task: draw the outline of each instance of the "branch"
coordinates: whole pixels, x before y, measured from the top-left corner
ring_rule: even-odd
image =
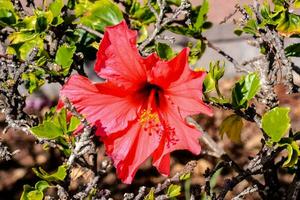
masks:
[[[164,19],[165,14],[166,0],[157,0],[157,3],[159,7],[159,13],[157,12],[151,4],[151,1],[149,0],[147,4],[151,11],[154,15],[156,19],[155,28],[151,35],[145,40],[140,44],[138,48],[140,52],[144,52],[143,51],[147,45],[149,45],[157,36],[160,33],[164,26],[165,26],[174,21],[178,18],[178,16],[182,14],[186,15],[187,14],[186,9],[190,7],[190,5],[187,0],[181,0],[181,3],[179,7],[174,11],[172,16]]]
[[[103,38],[103,34],[86,26],[81,24],[79,24],[78,23],[77,28],[87,31],[87,32],[92,34],[100,38]]]

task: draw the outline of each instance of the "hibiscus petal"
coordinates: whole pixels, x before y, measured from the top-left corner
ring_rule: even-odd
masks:
[[[153,164],[162,174],[168,175],[169,171],[165,169],[168,159],[170,153],[176,150],[188,150],[196,155],[200,153],[201,147],[199,143],[199,139],[202,134],[194,128],[189,126],[181,117],[174,107],[172,110],[172,105],[168,105],[169,107],[169,113],[163,113],[162,116],[166,123],[164,135],[162,137],[160,143],[160,147],[153,154]]]
[[[85,116],[89,123],[94,124],[100,120],[102,125],[107,133],[111,133],[119,131],[125,129],[127,126],[129,121],[135,120],[138,107],[131,99],[130,92],[123,89],[112,84],[108,82],[100,83],[92,83],[88,78],[78,75],[73,75],[65,84],[59,94],[66,97],[70,100],[77,110],[77,111]]]
[[[169,61],[158,61],[155,66],[154,68],[153,66],[151,73],[151,77],[149,81],[153,84],[159,85],[163,88],[167,88],[171,83],[179,80],[180,78],[180,82],[185,81],[189,76],[192,72],[188,65],[188,60],[189,48],[184,48],[176,57]]]
[[[178,107],[183,119],[185,119],[187,116],[202,113],[212,116],[214,114],[213,113],[210,107],[205,104],[202,100],[202,89],[203,81],[205,77],[206,73],[204,72],[192,72],[194,73],[190,73],[191,78],[186,78],[189,79],[184,82],[185,83],[178,84],[177,82],[171,83],[171,84],[168,89],[165,90],[165,95],[169,97],[167,98]],[[192,77],[196,76],[196,78]]]
[[[116,81],[121,84],[127,88],[134,88],[139,87],[139,84],[144,83],[147,79],[146,69],[151,67],[158,59],[153,56],[147,58],[143,58],[139,53],[136,44],[137,32],[129,29],[128,28],[125,21],[123,21],[116,26],[107,27],[100,45],[97,55],[97,60],[94,68],[98,75],[101,77],[111,81]]]
[[[130,184],[132,181],[139,166],[145,162],[152,154],[159,145],[160,138],[160,134],[150,134],[144,130],[139,121],[135,120],[136,121],[131,122],[127,129],[122,131],[118,132],[106,137],[101,137],[106,147],[107,153],[112,159],[117,170],[118,177],[125,183]]]

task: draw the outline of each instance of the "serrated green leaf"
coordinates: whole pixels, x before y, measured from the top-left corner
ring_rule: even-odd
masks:
[[[168,187],[167,194],[169,198],[172,198],[178,196],[181,194],[181,186],[179,185],[172,184]]]
[[[69,46],[65,44],[58,48],[58,50],[56,54],[55,60],[56,64],[60,65],[62,68],[62,72],[61,72],[64,76],[68,74],[70,67],[73,62],[73,54],[74,54],[76,50],[76,46]]]
[[[286,56],[291,57],[300,57],[300,43],[296,43],[296,44],[289,45],[289,46],[285,48],[285,52]]]
[[[290,118],[288,114],[289,114],[290,108],[286,107],[276,107],[264,114],[262,118],[262,127],[263,129],[273,142],[279,142],[281,138],[285,135],[288,130],[290,126]]]
[[[232,91],[232,102],[233,106],[238,107],[236,108],[242,107],[244,108],[248,106],[248,101],[250,101],[256,94],[259,91],[260,87],[260,81],[259,76],[255,73],[251,73],[241,78],[239,82],[236,83],[235,86]]]
[[[175,56],[175,54],[170,46],[164,43],[158,43],[160,42],[156,43],[156,51],[160,58],[167,60],[169,60]]]
[[[220,126],[220,130],[219,133],[222,139],[225,133],[231,141],[239,143],[241,142],[241,131],[243,127],[243,122],[241,117],[235,114],[229,116],[225,119],[224,120]]]

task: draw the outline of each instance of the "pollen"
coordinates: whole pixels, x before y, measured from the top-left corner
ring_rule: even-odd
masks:
[[[142,110],[140,117],[139,116],[139,121],[142,127],[145,132],[148,132],[149,135],[151,135],[155,133],[160,134],[163,127],[161,123],[158,115],[156,112],[152,112],[152,109]]]

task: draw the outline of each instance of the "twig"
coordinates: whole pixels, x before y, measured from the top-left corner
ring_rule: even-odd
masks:
[[[166,2],[165,0],[157,0],[157,3],[159,7],[159,13],[155,10],[151,4],[151,0],[150,2],[149,0],[147,4],[151,11],[154,15],[156,19],[155,28],[149,37],[140,44],[138,48],[140,52],[144,52],[143,51],[147,45],[149,45],[157,36],[160,33],[164,26],[165,26],[177,19],[177,17],[181,14],[186,14],[186,9],[190,7],[190,4],[185,0],[181,0],[181,3],[179,7],[174,11],[172,16],[168,18],[164,19],[165,10]]]
[[[79,24],[78,23],[77,28],[82,29],[100,38],[103,38],[103,34],[86,26],[81,24]]]
[[[244,199],[244,197],[248,194],[250,194],[254,192],[258,191],[258,187],[256,185],[252,185],[254,186],[251,186],[247,188],[240,193],[235,197],[231,200],[240,200]]]
[[[201,141],[209,147],[212,151],[210,154],[218,158],[219,158],[226,153],[225,152],[221,147],[220,149],[219,145],[208,135],[209,134],[202,129],[202,128],[193,118],[189,117],[188,116],[187,121],[188,123],[194,126],[195,126],[196,129],[203,133],[201,137],[200,138]]]
[[[249,71],[247,70],[242,66],[232,57],[228,54],[218,47],[216,46],[212,43],[205,37],[202,37],[203,42],[209,47],[214,50],[221,55],[224,56],[227,60],[233,64],[237,71],[238,72],[249,73]]]
[[[0,161],[5,160],[7,161],[11,160],[14,155],[20,152],[20,150],[15,150],[15,151],[11,153],[8,149],[7,145],[6,147],[1,141],[0,144]]]

